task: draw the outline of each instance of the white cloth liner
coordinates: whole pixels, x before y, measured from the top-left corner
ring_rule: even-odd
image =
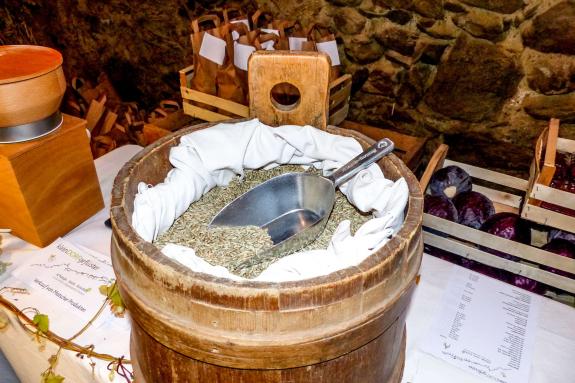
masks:
[[[170,227],[173,223],[190,205],[215,186],[225,186],[237,176],[243,177],[244,169],[269,169],[282,164],[312,165],[327,175],[363,151],[360,144],[353,138],[331,134],[309,126],[288,125],[272,128],[254,119],[237,123],[222,123],[181,137],[180,144],[172,148],[169,158],[174,168],[168,173],[164,182],[152,187],[140,182],[134,202],[132,224],[138,234],[145,240],[150,242]],[[327,249],[300,252],[289,255],[275,262],[254,280],[279,282],[305,279],[323,275],[358,264],[380,247],[384,245],[403,223],[403,214],[408,198],[408,187],[403,177],[394,182],[385,178],[377,165],[373,165],[339,187],[350,202],[363,212],[372,212],[374,217],[363,225],[353,236],[350,232],[350,223],[347,219],[340,223]],[[244,279],[232,274],[224,267],[211,265],[195,255],[194,250],[186,247],[170,244],[161,249],[164,254],[196,271],[237,280]]]

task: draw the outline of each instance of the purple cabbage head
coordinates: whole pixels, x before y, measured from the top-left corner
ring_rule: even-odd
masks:
[[[480,229],[488,233],[507,239],[526,244],[531,244],[531,235],[530,226],[528,222],[520,218],[520,216],[514,213],[508,212],[502,212],[493,215],[483,223]],[[487,251],[501,257],[509,260],[518,261],[518,258],[500,251],[483,248]]]
[[[575,244],[565,239],[559,238],[555,238],[543,246],[542,249],[553,253],[573,259],[575,259]],[[556,274],[568,277],[573,277],[573,275],[564,271],[559,270],[546,266],[542,265],[541,268]]]
[[[548,243],[554,239],[559,238],[567,240],[575,244],[575,234],[560,230],[556,229],[553,229],[549,231],[547,241],[548,239]]]
[[[492,202],[487,197],[480,193],[473,191],[467,191],[459,194],[453,199],[453,201],[458,213],[458,223],[478,229],[489,217],[495,213],[495,210]]]
[[[493,215],[482,224],[481,230],[500,237],[527,244],[531,244],[531,237],[530,226],[528,222],[524,220],[517,214],[509,212],[502,212]]]
[[[455,206],[451,200],[443,195],[425,195],[424,202],[424,212],[445,219],[455,222],[457,222],[458,218],[457,210]]]
[[[472,183],[471,178],[467,172],[460,168],[452,165],[438,170],[434,173],[430,180],[429,186],[429,190],[432,195],[441,195],[450,198],[452,198],[463,192],[470,191],[472,188]]]
[[[535,293],[543,293],[543,286],[536,281],[527,277],[519,275],[513,275],[512,280],[513,285],[529,291]]]

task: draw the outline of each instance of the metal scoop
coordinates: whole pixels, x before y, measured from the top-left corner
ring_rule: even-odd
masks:
[[[228,204],[214,217],[209,226],[257,226],[267,230],[274,244],[273,246],[259,253],[261,260],[281,254],[286,254],[300,249],[315,239],[323,230],[333,207],[335,200],[335,188],[350,179],[359,172],[393,151],[394,145],[390,139],[382,139],[346,164],[326,177],[304,173],[287,173],[270,179],[255,187]]]

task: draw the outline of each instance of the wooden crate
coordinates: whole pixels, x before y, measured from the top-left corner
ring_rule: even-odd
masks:
[[[538,265],[544,265],[575,274],[575,260],[564,257],[538,248],[499,237],[485,232],[424,213],[423,222],[425,244],[441,249],[495,268],[506,270],[517,275],[521,275],[571,293],[575,293],[575,280],[540,269]],[[420,181],[423,191],[427,186],[431,175],[437,169],[451,165],[459,166],[471,175],[476,180],[486,181],[493,186],[488,187],[477,185],[475,181],[472,189],[485,195],[493,201],[496,212],[506,211],[519,213],[523,198],[528,187],[528,181],[493,171],[445,159],[447,151],[447,145],[442,145],[435,153]],[[488,252],[482,249],[496,250],[522,259],[518,262],[511,261]],[[540,245],[544,243],[541,239],[547,237],[544,231],[532,229],[532,243],[538,240]]]
[[[241,104],[195,90],[191,89],[191,81],[193,74],[194,66],[192,65],[179,71],[182,99],[183,97],[183,109],[186,114],[207,121],[219,121],[234,118],[242,118],[249,117],[249,107],[245,105]],[[349,109],[349,101],[351,90],[351,75],[345,74],[334,81],[330,83],[329,112],[329,124],[334,125],[338,125],[344,120],[348,113]],[[200,106],[192,104],[192,101],[215,107],[225,112],[226,114],[212,111]]]
[[[0,227],[12,229],[13,234],[35,245],[42,247],[49,245],[52,241],[65,234],[103,208],[104,204],[86,131],[86,121],[75,117],[64,115],[62,126],[53,133],[31,141],[11,144],[0,144],[0,222]]]
[[[394,142],[395,146],[394,152],[413,172],[417,169],[421,161],[424,147],[426,142],[426,138],[416,137],[385,129],[346,120],[340,123],[338,127],[357,131],[375,140],[379,140],[383,138],[389,138]]]
[[[536,143],[534,159],[531,165],[530,174],[530,180],[528,190],[528,198],[522,210],[521,217],[535,222],[571,232],[575,232],[575,217],[545,208],[542,204],[542,202],[550,203],[565,208],[575,210],[575,194],[554,188],[549,186],[555,173],[555,160],[557,151],[575,153],[575,140],[570,140],[559,137],[559,120],[555,119],[551,119],[549,127],[541,134]],[[546,147],[543,166],[541,166],[541,161],[544,147]]]

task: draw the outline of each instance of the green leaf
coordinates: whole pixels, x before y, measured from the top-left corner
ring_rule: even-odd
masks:
[[[117,306],[124,306],[123,301],[121,297],[118,289],[116,284],[114,284],[112,288],[112,291],[110,291],[109,295],[108,295],[113,304]]]
[[[47,333],[49,330],[49,319],[47,315],[39,313],[35,315],[33,319],[33,323],[37,326],[38,331],[42,333]]]
[[[43,374],[42,375],[42,383],[62,383],[65,379],[63,376],[54,374],[51,370],[50,372]]]
[[[106,296],[110,302],[112,312],[117,316],[123,316],[124,310],[125,312],[125,307],[117,286],[116,282],[111,283],[113,284],[107,285],[103,285],[99,286],[99,290],[101,294]]]

